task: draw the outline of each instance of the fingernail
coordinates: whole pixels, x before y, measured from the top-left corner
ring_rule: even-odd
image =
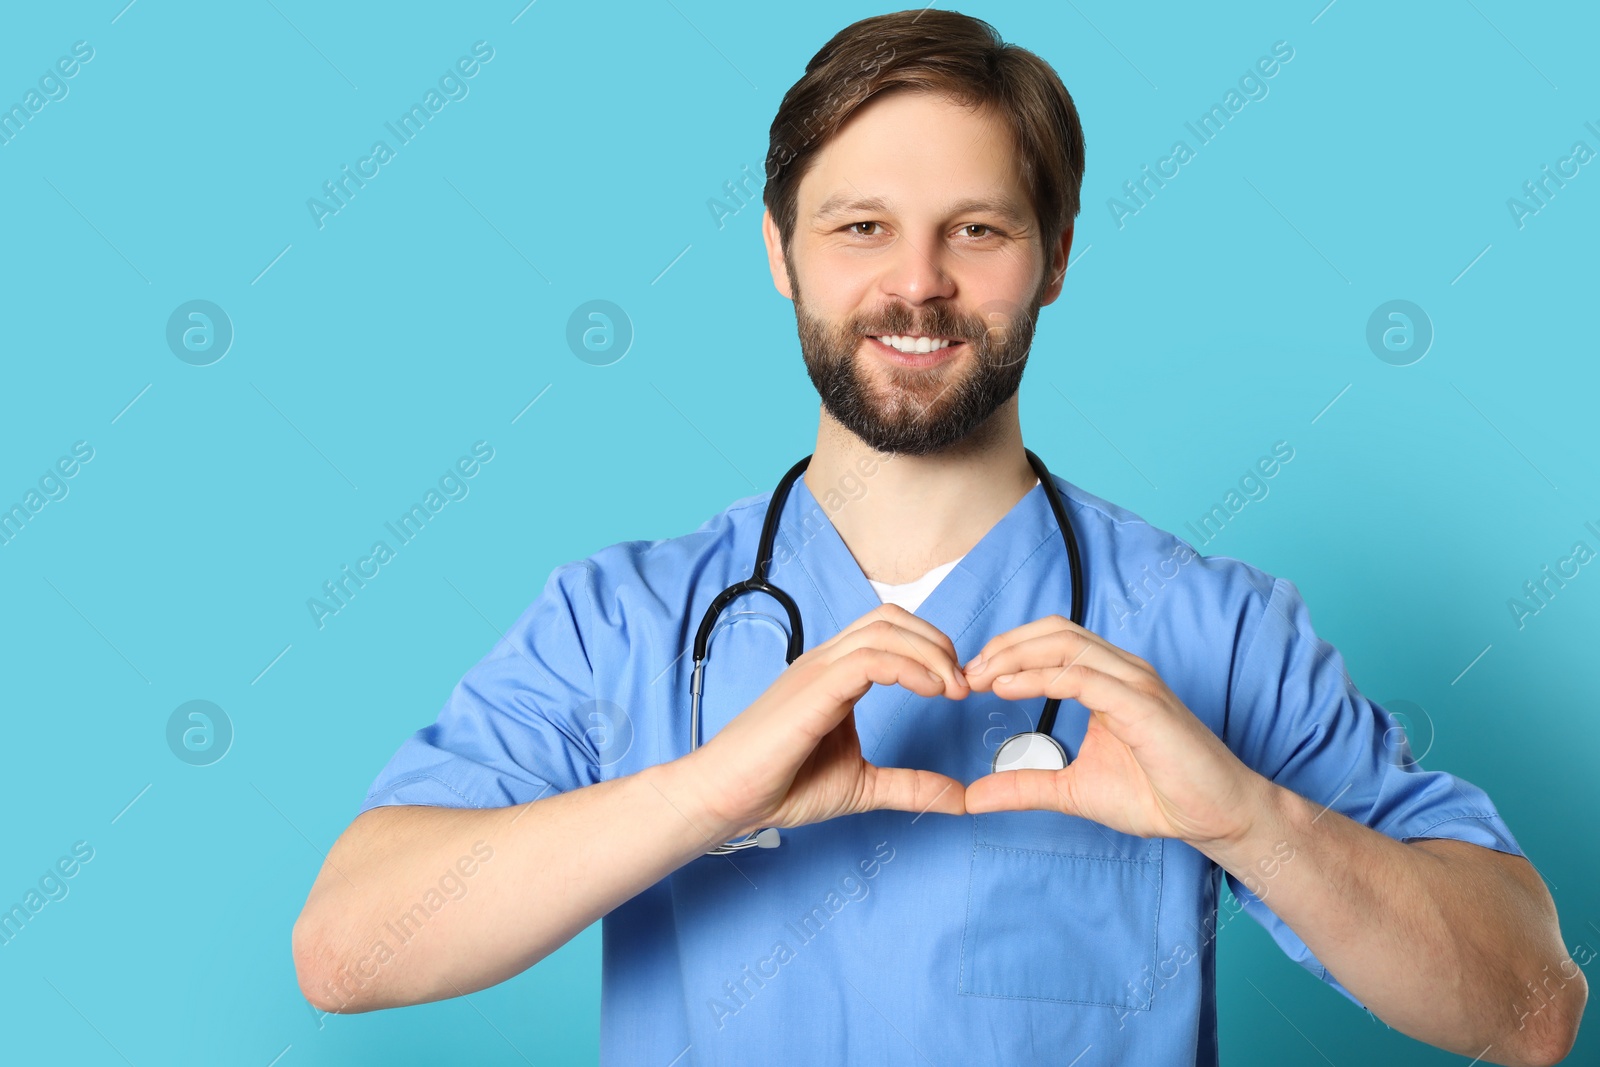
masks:
[[[996,678],[995,681],[1001,683],[1010,681],[1015,676],[1012,674],[1005,674]]]
[[[927,670],[927,674],[933,681],[943,683],[944,679],[937,673],[931,670]]]
[[[976,673],[982,670],[985,658],[981,655],[968,663],[965,669],[969,672]]]

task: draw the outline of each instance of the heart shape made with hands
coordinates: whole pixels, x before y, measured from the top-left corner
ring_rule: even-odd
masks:
[[[1087,730],[1071,761],[1046,749],[1059,743],[1040,734],[1019,734],[1007,741],[1021,749],[1007,765],[966,784],[965,811],[970,814],[1010,810],[1051,810],[1084,817],[1125,833],[1203,841],[1226,839],[1243,833],[1268,781],[1249,768],[1172,692],[1150,663],[1061,616],[1052,614],[995,636],[959,670],[958,686],[1019,702],[1040,697],[1076,700],[1089,710]]]

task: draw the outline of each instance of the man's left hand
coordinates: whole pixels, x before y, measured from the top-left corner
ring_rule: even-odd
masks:
[[[1090,711],[1087,730],[1076,757],[1062,771],[1018,770],[988,774],[967,786],[966,807],[969,813],[1033,809],[1054,810],[1090,819],[1113,829],[1138,836],[1176,838],[1200,848],[1243,841],[1275,786],[1240,761],[1174,694],[1149,663],[1060,616],[1054,614],[995,636],[963,669],[973,691],[990,691],[1009,701],[1045,697],[1076,700]]]

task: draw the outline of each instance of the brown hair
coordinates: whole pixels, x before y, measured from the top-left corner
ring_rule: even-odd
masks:
[[[867,17],[841,30],[811,58],[802,77],[786,92],[771,126],[763,198],[788,248],[796,223],[798,186],[817,153],[858,109],[879,94],[900,90],[942,94],[970,107],[988,107],[1008,125],[1044,243],[1047,267],[1051,244],[1078,214],[1084,165],[1084,137],[1073,101],[1053,68],[1034,53],[1004,41],[989,23],[960,13],[932,8]]]

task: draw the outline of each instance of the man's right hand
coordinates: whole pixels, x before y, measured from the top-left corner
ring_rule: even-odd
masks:
[[[796,827],[875,809],[964,814],[965,786],[933,771],[878,767],[863,760],[854,718],[854,705],[874,685],[898,684],[920,695],[963,699],[970,691],[951,640],[935,627],[895,604],[883,604],[846,626],[837,635],[799,656],[759,698],[684,760],[699,767],[694,779],[705,784],[707,806],[742,835],[763,827]]]

